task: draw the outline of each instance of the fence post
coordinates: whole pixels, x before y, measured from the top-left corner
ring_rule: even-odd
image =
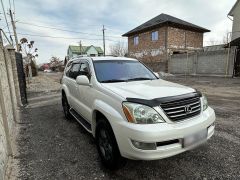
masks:
[[[20,93],[19,82],[17,69],[16,60],[15,49],[13,48],[8,48],[8,51],[10,58],[12,66],[13,79],[15,87],[16,96],[17,104],[18,106],[22,106],[21,98]]]
[[[17,116],[16,111],[17,113],[17,101],[15,88],[14,81],[14,77],[12,69],[12,66],[11,57],[10,57],[8,49],[14,49],[13,47],[9,46],[4,48],[5,59],[5,63],[7,75],[8,82],[9,86],[9,90],[11,102],[12,107],[13,117],[13,118],[16,123]]]

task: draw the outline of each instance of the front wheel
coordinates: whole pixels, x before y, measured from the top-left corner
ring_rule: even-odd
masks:
[[[118,147],[114,134],[110,125],[105,119],[102,119],[98,121],[96,129],[96,138],[97,148],[101,159],[103,163],[108,169],[112,169],[112,170],[121,168],[121,167],[125,165],[126,161],[127,160],[123,158],[120,153]]]

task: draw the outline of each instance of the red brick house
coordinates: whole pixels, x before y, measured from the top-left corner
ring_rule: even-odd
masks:
[[[138,58],[153,69],[159,71],[157,70],[167,71],[167,61],[170,55],[174,53],[184,53],[201,49],[203,46],[203,34],[206,32],[210,32],[210,30],[201,27],[177,18],[166,14],[161,14],[148,21],[126,33],[122,35],[128,37],[128,50],[129,56]]]

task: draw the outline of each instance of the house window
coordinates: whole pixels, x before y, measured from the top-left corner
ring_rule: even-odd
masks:
[[[135,36],[133,40],[134,41],[134,45],[138,45],[139,43],[139,36]]]
[[[151,33],[151,37],[152,41],[157,41],[158,39],[158,31],[155,31]]]

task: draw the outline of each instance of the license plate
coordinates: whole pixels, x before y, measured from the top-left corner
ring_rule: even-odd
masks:
[[[197,143],[202,141],[206,139],[207,137],[207,129],[205,129],[201,131],[194,134],[188,136],[183,139],[183,145],[184,149],[186,147],[190,147],[196,145]]]

